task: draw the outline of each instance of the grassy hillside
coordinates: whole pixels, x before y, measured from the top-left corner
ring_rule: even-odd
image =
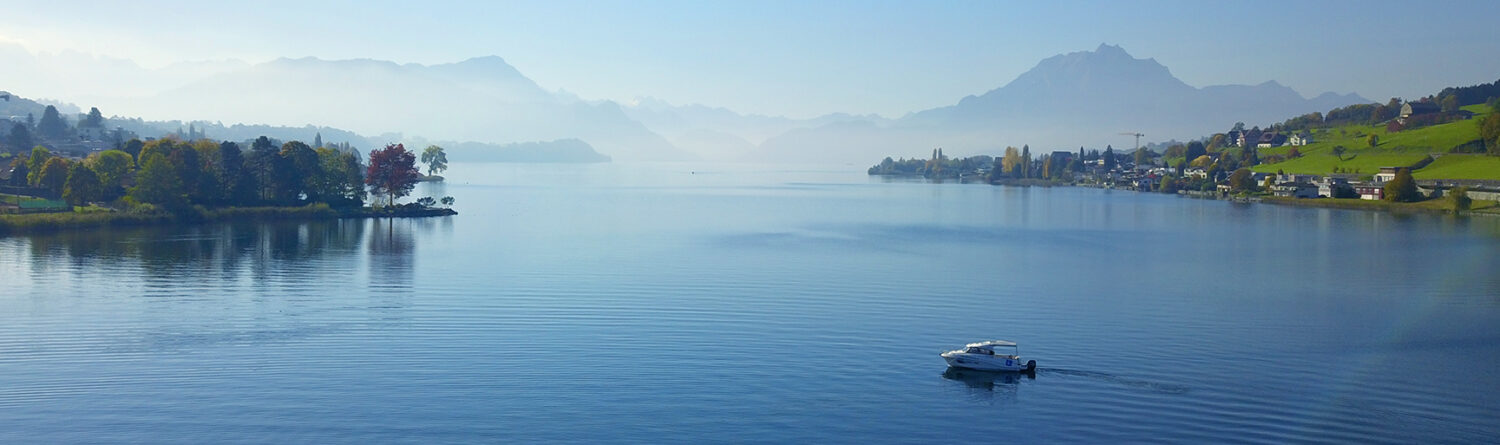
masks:
[[[1497,179],[1497,175],[1500,175],[1500,157],[1495,156],[1477,155],[1449,154],[1436,159],[1432,164],[1413,172],[1413,178],[1418,179]]]
[[[1336,166],[1340,171],[1365,175],[1372,175],[1379,172],[1380,167],[1399,166],[1409,166],[1429,156],[1425,153],[1407,153],[1385,152],[1374,150],[1367,150],[1352,154],[1346,153],[1342,159],[1328,152],[1318,152],[1276,164],[1264,164],[1254,167],[1253,171],[1274,173],[1279,170],[1287,173],[1310,174],[1326,174],[1334,172]]]
[[[1411,165],[1429,154],[1444,154],[1451,148],[1478,140],[1478,123],[1491,111],[1485,105],[1474,105],[1463,108],[1476,114],[1473,119],[1388,134],[1383,126],[1350,125],[1317,130],[1313,132],[1315,143],[1297,148],[1303,156],[1274,164],[1264,164],[1254,167],[1254,171],[1272,173],[1279,171],[1290,173],[1321,174],[1332,173],[1335,167],[1343,171],[1371,174],[1378,172],[1379,167]],[[1413,173],[1418,179],[1500,179],[1500,158],[1466,155],[1448,155],[1431,165]],[[1262,157],[1277,154],[1284,155],[1294,147],[1284,146],[1259,150]],[[1346,150],[1342,158],[1333,155],[1334,146],[1343,146]],[[1376,135],[1379,143],[1372,148],[1367,142],[1368,135]],[[1464,176],[1442,176],[1451,174]]]

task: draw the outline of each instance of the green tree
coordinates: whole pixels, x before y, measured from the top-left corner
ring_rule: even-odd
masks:
[[[138,139],[132,139],[125,142],[121,150],[132,156],[132,162],[138,166],[143,165],[140,161],[140,154],[142,151],[144,146],[144,142]]]
[[[19,153],[23,152],[28,147],[33,147],[35,144],[28,128],[24,124],[18,123],[11,127],[6,143],[9,147],[11,151]]]
[[[1135,165],[1140,166],[1145,166],[1151,163],[1150,149],[1142,148],[1135,151],[1133,156]]]
[[[1103,154],[1103,166],[1106,171],[1112,171],[1117,167],[1117,163],[1112,146],[1108,145],[1107,146]]]
[[[1366,139],[1366,141],[1369,147],[1374,147],[1378,145],[1379,140],[1378,136],[1374,134],[1370,134]]]
[[[101,185],[101,194],[103,199],[113,199],[121,194],[122,181],[133,169],[133,158],[125,152],[120,150],[107,150],[89,156],[84,162],[86,166],[93,170],[98,181]]]
[[[1331,150],[1333,155],[1339,158],[1339,160],[1343,160],[1343,155],[1347,150],[1345,146],[1339,145],[1335,145]]]
[[[170,209],[178,209],[186,205],[186,194],[175,168],[165,156],[152,156],[145,159],[143,165],[137,175],[136,184],[130,191],[130,196],[140,202],[161,205]]]
[[[323,201],[320,194],[323,190],[320,183],[323,177],[322,166],[317,152],[305,143],[298,141],[289,141],[282,145],[280,155],[287,160],[292,170],[292,177],[290,183],[295,187],[292,196],[302,195],[309,201]]]
[[[354,153],[340,151],[333,148],[316,148],[321,165],[320,171],[321,175],[318,182],[319,193],[325,203],[337,208],[362,206],[365,198],[364,184],[362,168]]]
[[[1467,195],[1468,190],[1467,187],[1456,187],[1448,191],[1447,196],[1453,205],[1456,213],[1470,210],[1472,203],[1472,199]]]
[[[246,161],[238,144],[226,141],[220,144],[219,153],[223,178],[224,189],[222,194],[224,201],[230,205],[251,205],[258,201],[259,185],[246,166]]]
[[[1384,200],[1394,202],[1414,202],[1420,200],[1421,196],[1409,169],[1403,168],[1398,170],[1394,178],[1385,184],[1383,189],[1384,195]]]
[[[1459,107],[1457,97],[1453,95],[1449,95],[1439,101],[1442,112],[1447,113],[1452,113],[1457,111]]]
[[[445,171],[447,167],[448,161],[443,148],[436,145],[430,145],[424,149],[421,155],[421,162],[427,165],[427,169],[428,175],[433,175]]]
[[[91,107],[90,111],[86,117],[81,121],[79,123],[79,127],[94,128],[103,128],[105,123],[102,114],[97,107]]]
[[[37,129],[38,133],[47,138],[61,138],[67,135],[67,125],[62,118],[55,106],[49,105],[45,109],[42,117],[37,124]]]
[[[38,175],[38,180],[37,187],[43,188],[57,194],[62,193],[64,188],[69,171],[69,163],[65,158],[57,157],[50,157],[42,167]]]
[[[1187,144],[1185,154],[1185,159],[1194,160],[1201,156],[1207,155],[1206,147],[1201,142],[1193,141]]]
[[[21,155],[13,158],[9,165],[11,172],[11,176],[7,185],[19,187],[24,187],[29,184],[28,179],[29,174],[28,159],[27,155]]]
[[[187,144],[177,144],[165,158],[170,163],[182,189],[182,193],[187,199],[186,204],[201,204],[206,203],[211,195],[204,185],[204,176],[203,167],[197,151]]]
[[[1023,144],[1021,156],[1020,169],[1021,177],[1028,179],[1032,178],[1032,158],[1029,149],[1029,144]]]
[[[28,158],[27,169],[29,173],[27,177],[27,183],[34,186],[38,184],[39,176],[43,169],[44,164],[53,157],[49,149],[39,145],[32,148],[31,154]]]
[[[80,163],[74,163],[69,169],[62,193],[62,198],[72,205],[84,205],[90,202],[99,200],[102,196],[102,186],[99,178],[92,169]]]
[[[1500,111],[1490,113],[1480,124],[1479,129],[1480,138],[1487,146],[1487,153],[1493,155],[1500,155]]]

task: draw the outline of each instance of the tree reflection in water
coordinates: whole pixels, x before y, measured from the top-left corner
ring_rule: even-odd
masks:
[[[313,288],[344,285],[367,286],[384,292],[412,289],[416,236],[439,229],[440,223],[427,218],[366,220],[354,219],[298,222],[255,222],[91,230],[20,238],[30,268],[38,273],[70,270],[77,274],[128,275],[131,281],[139,281],[147,290],[185,287],[248,287],[259,292],[287,295],[314,294]]]

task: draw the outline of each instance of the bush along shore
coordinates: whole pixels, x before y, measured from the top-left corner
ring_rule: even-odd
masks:
[[[199,206],[174,212],[157,211],[153,212],[73,212],[0,215],[0,236],[45,233],[75,230],[87,230],[110,227],[133,227],[162,225],[208,223],[234,221],[295,221],[326,220],[346,218],[382,218],[433,217],[457,215],[456,211],[450,208],[427,207],[415,204],[380,207],[370,207],[335,209],[322,202],[300,207],[234,207],[210,209]]]

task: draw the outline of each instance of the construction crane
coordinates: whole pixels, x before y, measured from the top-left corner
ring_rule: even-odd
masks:
[[[1123,135],[1135,136],[1135,149],[1138,151],[1140,148],[1139,141],[1140,137],[1144,136],[1144,134],[1136,132],[1124,132],[1118,134]]]

